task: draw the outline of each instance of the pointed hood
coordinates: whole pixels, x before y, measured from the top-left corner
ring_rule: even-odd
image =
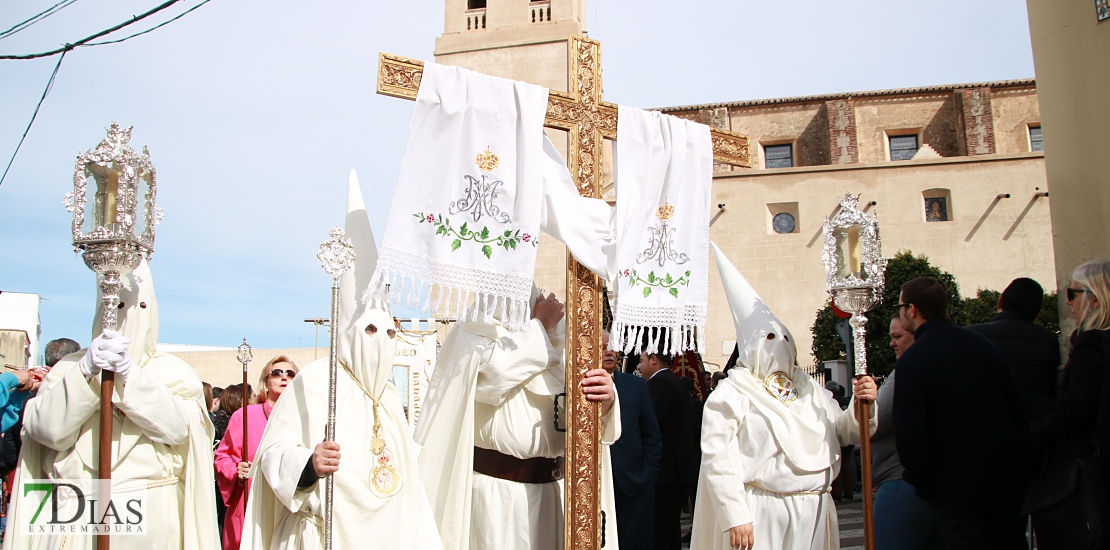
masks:
[[[388,334],[396,334],[392,315],[384,309],[384,304],[371,301],[365,293],[376,267],[378,254],[356,173],[352,169],[349,177],[347,209],[344,231],[354,249],[355,259],[354,266],[341,277],[339,313],[337,324],[339,362],[347,367],[375,397],[379,396],[391,373],[397,341]]]
[[[790,373],[796,361],[797,352],[794,338],[786,327],[769,309],[757,293],[718,247],[710,242],[734,321],[739,352],[738,363],[748,368],[760,379],[777,371]]]
[[[826,412],[831,394],[817,386],[813,379],[797,366],[795,341],[785,326],[769,309],[751,286],[715,244],[711,245],[736,327],[739,355],[737,367],[730,372],[726,380],[735,386],[768,421],[776,442],[791,463],[800,470],[808,472],[822,472],[837,461],[840,449],[833,421]],[[779,386],[779,390],[794,388],[795,395],[785,402],[774,397],[769,383],[773,378]],[[771,375],[781,372],[789,381]]]
[[[132,273],[121,276],[122,288],[120,292],[120,308],[117,312],[117,332],[132,340],[128,350],[134,365],[141,367],[155,353],[159,331],[159,316],[152,276],[148,263],[144,258]],[[103,312],[102,294],[98,285],[96,310],[92,332],[93,339],[102,334],[103,330],[102,316]],[[97,275],[98,284],[102,277]]]

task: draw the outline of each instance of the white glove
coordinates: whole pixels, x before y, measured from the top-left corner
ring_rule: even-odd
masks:
[[[106,330],[92,342],[85,355],[81,360],[79,364],[82,373],[87,377],[93,377],[98,375],[102,369],[119,372],[118,367],[114,367],[113,364],[118,364],[123,358],[127,358],[127,365],[124,370],[129,372],[130,362],[127,352],[127,346],[132,340],[122,336],[116,331]]]
[[[115,372],[117,380],[122,384],[126,382],[131,366],[131,361],[125,345],[123,350],[110,360],[108,365],[101,367],[105,370]],[[126,338],[121,338],[124,340],[131,341]]]

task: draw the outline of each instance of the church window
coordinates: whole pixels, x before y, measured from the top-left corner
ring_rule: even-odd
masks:
[[[1030,150],[1035,152],[1039,151],[1043,151],[1043,143],[1042,130],[1040,126],[1032,127],[1029,128]]]
[[[768,234],[775,235],[773,234],[783,235],[797,233],[799,232],[798,219],[799,210],[797,201],[787,203],[768,203]]]
[[[780,145],[768,145],[764,146],[765,160],[765,168],[769,169],[793,167],[793,157],[792,144],[782,144]]]
[[[487,4],[487,0],[467,0],[467,10],[485,9]]]
[[[918,135],[896,135],[889,137],[890,160],[894,161],[909,160],[915,156],[919,148]]]
[[[951,192],[947,189],[931,189],[923,192],[925,221],[928,222],[945,222],[951,220]]]
[[[773,219],[773,228],[775,233],[782,234],[793,233],[796,225],[796,221],[793,215],[787,212],[782,212],[775,215]]]

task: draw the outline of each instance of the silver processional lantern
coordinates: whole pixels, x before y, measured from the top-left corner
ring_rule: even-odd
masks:
[[[156,204],[156,173],[145,145],[141,156],[128,145],[133,127],[123,129],[113,121],[105,137],[96,147],[77,157],[74,173],[74,190],[65,196],[64,205],[73,215],[72,229],[75,252],[80,251],[87,266],[101,276],[104,329],[116,329],[116,315],[122,283],[120,277],[135,270],[144,256],[148,259],[153,251],[156,224],[161,220],[163,212]]]
[[[825,267],[827,289],[837,307],[843,311],[852,314],[849,323],[853,330],[855,375],[867,374],[865,338],[866,312],[871,310],[881,302],[885,286],[885,271],[887,259],[882,257],[877,215],[865,213],[858,208],[859,195],[852,196],[849,192],[841,201],[839,210],[832,219],[826,219],[824,223],[824,247],[822,251],[822,261]]]
[[[881,302],[885,286],[885,271],[887,260],[882,257],[877,215],[864,212],[858,208],[859,195],[852,196],[849,192],[841,201],[838,211],[832,219],[826,219],[823,225],[824,237],[822,260],[826,270],[827,289],[837,307],[851,315],[849,322],[853,332],[855,376],[867,375],[865,314]],[[863,484],[864,546],[866,550],[873,550],[875,546],[869,422],[863,420],[860,424],[860,441]],[[870,402],[863,400],[855,401],[857,418],[870,418]]]

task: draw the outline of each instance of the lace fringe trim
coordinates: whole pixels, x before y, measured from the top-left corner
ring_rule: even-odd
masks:
[[[703,354],[705,347],[705,325],[707,310],[707,304],[687,304],[682,307],[666,308],[622,305],[618,303],[610,338],[610,348],[625,353],[663,353],[674,355],[690,350]]]
[[[372,300],[406,305],[427,314],[460,320],[491,322],[497,312],[501,312],[500,321],[510,331],[523,330],[531,316],[529,302],[533,279],[513,272],[444,263],[426,256],[401,250],[384,244],[378,259],[376,270],[362,299],[367,302]],[[479,307],[468,307],[475,302]]]

